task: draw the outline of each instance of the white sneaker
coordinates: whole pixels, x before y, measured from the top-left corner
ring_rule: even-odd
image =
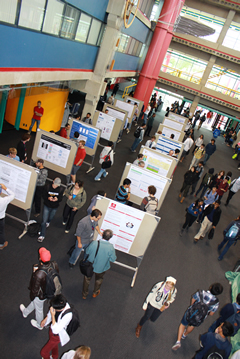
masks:
[[[93,179],[96,181],[100,181],[100,177],[99,179]]]
[[[65,233],[69,233],[69,230],[65,230]]]
[[[33,319],[30,321],[32,326],[40,330],[44,329],[39,325],[35,319]]]
[[[24,318],[27,318],[27,315],[24,314],[24,310],[26,309],[24,305],[22,303],[19,308],[20,308],[20,312],[21,311]]]
[[[181,347],[181,343],[177,341],[174,345],[173,344],[172,350],[176,350],[180,348]]]
[[[39,243],[43,242],[43,241],[45,237],[41,236],[39,237],[38,238],[38,242],[41,242]]]
[[[62,222],[63,225],[66,225],[66,222]]]
[[[48,221],[46,224],[46,228],[47,228],[51,225],[50,224]]]
[[[108,174],[108,172],[106,172],[106,175],[105,178]]]

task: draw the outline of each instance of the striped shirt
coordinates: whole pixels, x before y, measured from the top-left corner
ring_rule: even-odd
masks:
[[[127,202],[128,193],[123,185],[121,186],[120,186],[116,195],[116,196],[115,200],[124,204],[128,203]]]

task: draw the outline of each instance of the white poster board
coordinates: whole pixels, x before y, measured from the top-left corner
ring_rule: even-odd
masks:
[[[126,164],[119,186],[120,186],[125,178],[129,178],[131,181],[131,194],[130,201],[139,205],[140,205],[144,197],[148,196],[148,186],[153,185],[156,187],[157,191],[155,195],[159,199],[158,208],[159,209],[163,201],[166,194],[171,181],[169,178],[161,176],[148,170],[132,164],[126,162]]]
[[[100,112],[99,111],[96,124],[96,127],[100,129],[101,131],[101,138],[105,139],[109,141],[111,137],[112,132],[115,124],[116,118],[107,114]]]
[[[147,147],[142,146],[139,152],[143,154],[143,159],[142,159],[145,163],[145,169],[152,172],[165,177],[169,177],[170,178],[174,170],[177,163],[176,159],[172,157],[151,149]]]
[[[136,103],[138,104],[139,114],[140,114],[142,107],[144,103],[144,102],[140,100],[129,96],[125,96],[124,101],[125,99],[125,103],[126,102],[130,100],[132,105],[133,104]]]
[[[125,122],[126,112],[123,112],[119,110],[112,108],[114,107],[106,106],[106,108],[108,111],[108,115],[112,116],[112,117],[120,119],[123,123]]]
[[[128,117],[127,115],[128,121],[128,123],[130,123],[134,114],[135,110],[134,104],[133,106],[131,103],[127,103],[123,101],[119,100],[116,100],[115,98],[114,105],[115,106],[128,112]]]
[[[178,141],[176,141],[166,137],[167,136],[158,135],[157,137],[156,135],[157,141],[156,150],[166,155],[168,155],[169,151],[171,150],[176,151],[174,150],[179,149],[180,152],[178,156],[178,160],[180,158],[183,150],[183,143]]]
[[[171,119],[181,123],[185,123],[186,124],[188,120],[188,118],[182,116],[174,113],[173,112],[169,112],[169,113],[167,117]]]
[[[164,126],[170,127],[179,131],[184,131],[185,127],[185,124],[183,123],[178,122],[165,117],[163,123]]]
[[[171,134],[174,134],[174,140],[176,140],[180,142],[183,140],[185,133],[181,131],[178,131],[172,128],[165,126],[162,124],[161,123],[157,131],[162,131],[162,135],[167,137],[170,138]],[[157,136],[157,133],[156,134]]]

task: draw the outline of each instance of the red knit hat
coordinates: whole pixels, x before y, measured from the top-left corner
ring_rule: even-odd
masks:
[[[40,260],[43,262],[47,262],[51,260],[51,255],[50,250],[49,252],[46,248],[42,247],[39,250]]]

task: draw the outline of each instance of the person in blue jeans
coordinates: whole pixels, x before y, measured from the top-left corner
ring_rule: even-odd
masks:
[[[69,260],[69,267],[72,268],[76,263],[80,255],[82,250],[85,250],[88,245],[92,242],[94,234],[95,228],[100,236],[102,236],[102,233],[99,228],[98,223],[102,215],[101,211],[97,209],[94,209],[91,214],[83,218],[79,221],[75,235],[77,239],[76,240],[75,247],[73,251]]]
[[[224,246],[224,248],[223,251],[221,253],[218,258],[219,261],[221,261],[229,249],[233,244],[236,245],[238,239],[240,239],[240,216],[239,216],[235,219],[237,220],[232,221],[225,229],[223,233],[224,234],[224,238],[222,242],[218,245],[218,251],[220,252]]]
[[[43,191],[44,208],[43,211],[43,220],[41,226],[41,230],[40,235],[38,238],[38,242],[42,242],[45,238],[46,228],[48,228],[50,224],[50,223],[54,217],[59,206],[59,203],[62,201],[64,189],[60,187],[61,183],[61,179],[57,177],[52,183],[46,185]]]
[[[145,128],[146,128],[146,124],[143,123],[140,127],[140,133],[139,137],[135,137],[135,139],[130,149],[132,152],[136,152],[136,149],[139,144],[143,141]]]
[[[102,164],[106,159],[109,156],[111,163],[111,164],[110,168],[113,164],[114,160],[113,143],[112,141],[109,141],[107,146],[104,147],[100,155],[99,163],[102,165]],[[101,168],[99,172],[94,179],[96,181],[100,181],[102,176],[105,178],[108,174],[108,173],[105,168]]]

